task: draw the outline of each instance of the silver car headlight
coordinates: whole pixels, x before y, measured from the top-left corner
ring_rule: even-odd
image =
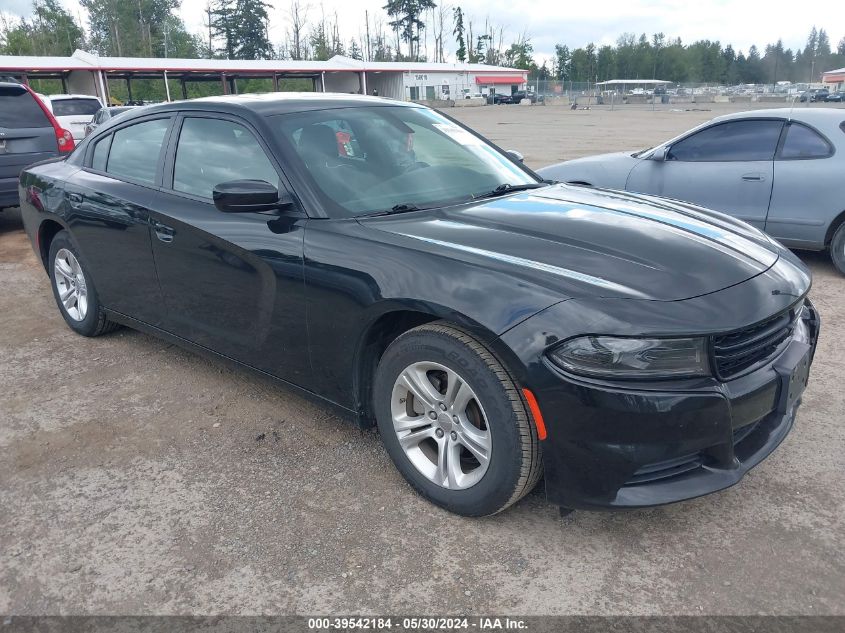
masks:
[[[582,336],[565,341],[547,352],[549,359],[558,366],[571,373],[587,376],[609,378],[674,378],[711,375],[707,341],[703,338],[674,338],[670,339],[644,338],[628,338],[604,336]]]
[[[811,340],[809,326],[804,318],[799,318],[796,323],[793,333],[793,338],[798,341],[803,343],[810,344]]]

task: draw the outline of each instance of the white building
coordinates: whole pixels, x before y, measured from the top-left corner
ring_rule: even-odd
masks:
[[[829,89],[830,91],[845,90],[845,67],[829,71],[823,73],[822,77],[823,85]]]
[[[400,100],[426,100],[461,99],[468,94],[481,93],[488,96],[494,92],[509,94],[526,88],[527,71],[479,64],[456,63],[366,62],[337,55],[328,61],[183,59],[171,58],[128,58],[102,57],[78,50],[71,57],[0,56],[0,76],[15,76],[25,82],[35,78],[61,79],[64,92],[96,95],[104,101],[109,101],[108,80],[126,80],[130,96],[132,79],[169,79],[178,81],[182,89],[182,95],[170,95],[171,98],[187,98],[186,84],[190,82],[220,82],[223,94],[238,93],[238,79],[257,78],[272,78],[273,90],[278,89],[278,80],[288,78],[310,78],[315,91],[373,94]]]

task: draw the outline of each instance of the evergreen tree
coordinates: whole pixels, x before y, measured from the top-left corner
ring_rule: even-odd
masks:
[[[415,61],[419,60],[419,44],[422,32],[425,28],[425,22],[420,18],[429,10],[434,9],[436,5],[433,0],[389,0],[383,8],[392,19],[389,23],[398,37],[408,45],[408,58]]]
[[[222,39],[223,43],[222,48],[218,51],[227,59],[236,59],[235,51],[237,43],[236,26],[236,0],[212,0],[210,7],[210,31],[215,39]]]
[[[559,44],[555,44],[554,74],[557,79],[563,81],[570,79],[570,52],[568,46]]]
[[[271,58],[273,54],[273,48],[268,36],[268,24],[269,20],[268,9],[272,6],[263,0],[237,0],[235,7],[235,14],[234,33],[235,37],[234,58],[254,60]]]
[[[455,35],[457,44],[456,57],[459,62],[465,62],[467,59],[467,52],[465,38],[465,31],[463,17],[463,13],[460,7],[456,7],[454,10],[454,26],[453,35]],[[843,44],[845,44],[845,39],[843,39]]]
[[[350,42],[348,52],[348,56],[353,59],[359,60],[363,60],[363,55],[362,51],[354,37]]]

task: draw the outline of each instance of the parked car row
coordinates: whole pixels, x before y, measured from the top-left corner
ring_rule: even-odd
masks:
[[[519,104],[522,100],[527,99],[532,103],[543,102],[544,99],[542,95],[538,96],[536,93],[524,91],[518,91],[511,94],[499,93],[495,93],[487,98],[489,104],[497,105],[508,104]]]
[[[260,372],[332,406],[364,426],[377,425],[387,453],[414,489],[434,503],[461,515],[478,516],[500,512],[529,492],[542,477],[548,500],[564,509],[622,509],[680,501],[732,486],[772,452],[790,431],[807,381],[820,329],[818,313],[809,300],[810,272],[791,252],[752,226],[722,213],[663,198],[549,182],[477,133],[424,106],[362,96],[277,94],[235,96],[170,103],[127,112],[98,126],[67,159],[28,167],[20,176],[23,227],[48,275],[58,310],[72,332],[95,337],[123,324]],[[811,139],[797,144],[798,153],[816,148]],[[742,174],[766,170],[766,160]],[[834,133],[819,122],[819,136]]]
[[[24,167],[39,161],[69,154],[78,142],[104,122],[132,108],[128,106],[103,108],[99,98],[88,95],[64,94],[45,96],[14,80],[0,81],[0,209],[18,205],[18,175]]]
[[[800,102],[811,102],[815,103],[820,102],[834,102],[838,103],[842,102],[845,97],[845,91],[839,91],[831,92],[825,88],[808,90],[802,93],[799,98]]]

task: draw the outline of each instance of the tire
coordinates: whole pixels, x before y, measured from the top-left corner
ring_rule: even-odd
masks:
[[[829,246],[831,258],[834,264],[834,265],[841,274],[845,274],[845,221],[837,229],[832,238]]]
[[[517,501],[534,488],[540,478],[542,463],[538,438],[521,393],[505,368],[482,343],[465,331],[441,321],[417,327],[401,335],[387,348],[377,367],[373,392],[373,406],[382,440],[396,467],[414,489],[431,502],[457,514],[477,517],[498,513]]]
[[[118,324],[109,321],[102,308],[90,273],[84,269],[78,249],[71,240],[68,232],[63,230],[57,233],[51,242],[48,259],[48,269],[52,290],[59,310],[68,326],[78,334],[89,337],[99,336],[117,328]]]

